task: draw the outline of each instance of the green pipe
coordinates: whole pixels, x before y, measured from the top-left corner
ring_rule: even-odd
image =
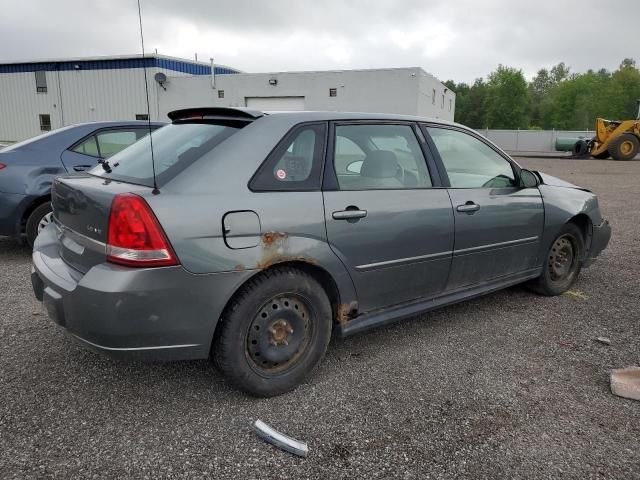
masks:
[[[586,137],[557,137],[555,143],[555,149],[558,151],[572,151],[574,145],[579,141],[584,139]]]

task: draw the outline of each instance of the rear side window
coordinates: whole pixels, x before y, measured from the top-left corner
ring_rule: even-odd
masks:
[[[340,190],[401,189],[427,188],[432,186],[431,179],[419,144],[412,127],[408,125],[365,124],[367,125],[337,125],[336,130],[334,164]]]
[[[139,138],[137,130],[121,130],[119,131],[106,131],[97,135],[97,140],[99,145],[100,155],[103,158],[109,158],[135,142]],[[142,136],[149,131],[140,129],[141,136]]]
[[[109,161],[112,170],[110,174],[99,165],[88,172],[94,175],[149,186],[153,186],[153,173],[151,151],[151,138],[153,145],[154,162],[157,180],[159,185],[164,184],[193,163],[215,148],[242,127],[193,122],[195,123],[178,123],[165,126],[153,132],[151,136],[147,135],[139,141],[111,157]],[[145,133],[144,129],[140,130]]]
[[[250,183],[250,188],[255,191],[312,190],[320,190],[322,162],[324,148],[326,128],[325,124],[307,124],[298,127],[287,135],[269,156],[256,173]]]

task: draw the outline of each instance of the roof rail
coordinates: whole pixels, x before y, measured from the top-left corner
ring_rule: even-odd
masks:
[[[214,120],[234,120],[253,121],[265,115],[263,112],[244,108],[220,107],[202,107],[200,108],[189,108],[176,110],[172,111],[167,114],[172,121],[193,119],[198,118]]]

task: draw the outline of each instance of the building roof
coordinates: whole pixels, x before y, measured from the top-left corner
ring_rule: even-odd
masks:
[[[109,69],[148,68],[154,67],[169,70],[195,75],[211,75],[211,67],[209,63],[156,54],[135,55],[87,57],[59,59],[47,59],[29,60],[0,63],[0,73],[14,73],[44,71],[87,70],[105,70]],[[215,65],[215,74],[229,74],[242,73],[241,71],[224,65]]]

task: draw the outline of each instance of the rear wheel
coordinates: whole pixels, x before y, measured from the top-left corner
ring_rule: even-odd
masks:
[[[609,146],[609,151],[615,160],[624,160],[624,161],[633,159],[640,151],[640,142],[634,134],[625,133],[612,140]]]
[[[223,374],[240,389],[257,396],[266,397],[277,395],[294,389],[310,374],[323,358],[331,336],[332,324],[332,312],[329,300],[321,285],[311,276],[294,268],[285,267],[266,272],[248,282],[235,297],[225,311],[215,338],[213,355],[215,362]]]
[[[568,223],[561,230],[553,242],[546,256],[541,276],[530,283],[531,288],[538,293],[549,296],[560,295],[569,289],[576,279],[581,269],[581,261],[585,249],[583,236],[579,228],[574,223]]]
[[[50,202],[46,202],[34,209],[28,218],[27,221],[25,230],[28,244],[33,247],[36,237],[45,227],[51,223],[52,219],[52,208]]]

